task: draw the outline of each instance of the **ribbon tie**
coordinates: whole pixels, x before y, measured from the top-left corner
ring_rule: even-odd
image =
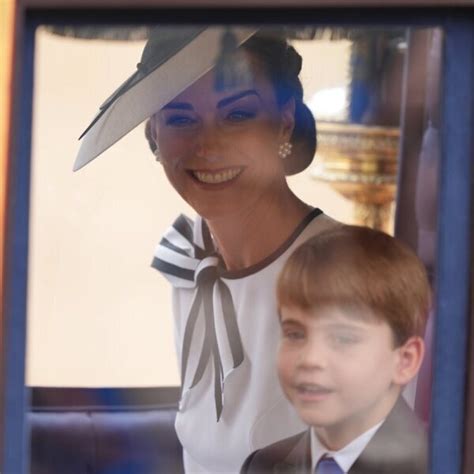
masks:
[[[203,219],[199,216],[194,223],[184,215],[180,215],[167,231],[155,251],[152,267],[158,270],[177,288],[195,288],[190,311],[185,326],[183,341],[181,367],[182,395],[185,389],[191,389],[199,383],[208,365],[212,363],[214,374],[214,391],[217,422],[220,419],[224,403],[224,381],[229,374],[243,362],[244,354],[231,293],[228,287],[220,277],[218,267],[219,260],[216,253],[209,230]],[[190,359],[191,348],[200,344],[198,361],[189,384],[186,377]],[[197,322],[203,323],[203,336],[200,341],[196,329]],[[230,351],[230,358],[226,352],[226,346]]]

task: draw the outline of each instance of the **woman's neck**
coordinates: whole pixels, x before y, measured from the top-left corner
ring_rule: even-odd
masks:
[[[237,270],[246,268],[259,262],[277,250],[291,235],[297,226],[310,211],[310,207],[294,195],[289,187],[285,193],[279,193],[271,199],[261,199],[252,209],[239,212],[233,215],[206,220],[218,249],[228,270]]]

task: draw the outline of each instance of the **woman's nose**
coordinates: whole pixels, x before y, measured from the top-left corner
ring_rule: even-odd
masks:
[[[197,131],[196,142],[196,147],[195,152],[197,157],[202,158],[210,162],[214,162],[221,159],[221,141],[219,132],[214,124],[208,124],[203,126]]]

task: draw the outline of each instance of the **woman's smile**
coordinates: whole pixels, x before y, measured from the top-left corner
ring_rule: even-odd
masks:
[[[216,185],[224,184],[229,183],[235,180],[243,171],[243,167],[231,167],[214,170],[188,170],[189,174],[193,177],[193,179],[201,184]]]

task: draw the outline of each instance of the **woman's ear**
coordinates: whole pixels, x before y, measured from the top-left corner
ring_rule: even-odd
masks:
[[[425,345],[423,339],[418,336],[413,336],[407,340],[404,344],[396,349],[397,353],[397,358],[394,372],[393,381],[396,385],[404,386],[414,378],[418,372],[422,362],[425,351]]]
[[[296,106],[295,104],[295,100],[292,96],[281,108],[281,127],[280,131],[282,140],[284,142],[289,142],[291,138],[294,129],[295,123],[295,110]]]

